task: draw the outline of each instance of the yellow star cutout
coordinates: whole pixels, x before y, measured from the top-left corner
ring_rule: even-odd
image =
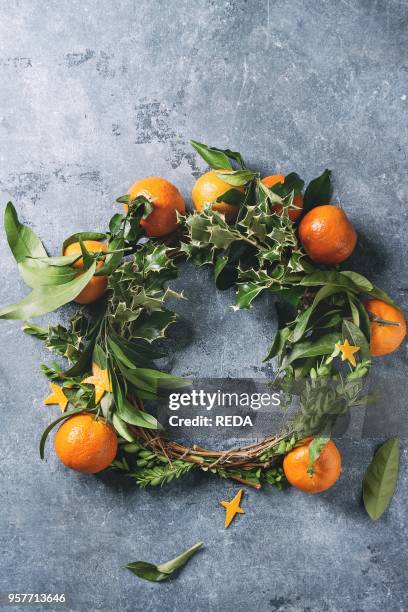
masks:
[[[68,403],[68,399],[65,395],[62,388],[56,384],[51,382],[50,385],[52,393],[47,398],[43,400],[43,403],[47,405],[51,404],[58,404],[60,407],[62,412],[64,412]]]
[[[112,387],[109,379],[108,370],[99,368],[96,363],[92,363],[92,376],[88,377],[81,382],[83,383],[93,385],[95,388],[95,403],[98,404],[103,396],[105,392],[112,392]]]
[[[224,527],[227,528],[230,524],[234,518],[237,513],[241,514],[245,513],[243,509],[239,506],[243,492],[243,489],[240,489],[232,501],[228,502],[224,501],[219,502],[226,510],[225,523]]]
[[[350,345],[347,338],[344,343],[345,344],[336,343],[336,348],[341,351],[342,355],[341,356],[342,361],[348,360],[353,366],[356,366],[356,360],[354,354],[360,350],[360,347],[356,346]]]

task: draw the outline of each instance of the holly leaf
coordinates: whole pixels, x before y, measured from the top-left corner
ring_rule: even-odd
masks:
[[[166,580],[176,571],[186,564],[189,559],[203,546],[203,542],[199,542],[185,551],[175,558],[162,564],[157,565],[143,561],[137,561],[126,565],[126,568],[139,577],[151,581],[161,581]]]
[[[16,210],[12,203],[8,201],[4,215],[4,226],[9,246],[17,263],[21,262],[28,257],[47,257],[46,251],[42,243],[35,233],[28,227],[20,223]]]
[[[394,437],[389,440],[377,450],[366,472],[363,482],[363,498],[365,509],[372,520],[378,520],[389,506],[395,490],[398,477],[399,467],[399,447],[400,441],[398,437]]]
[[[246,283],[238,284],[238,288],[235,305],[233,306],[233,310],[246,309],[250,308],[253,301],[265,287],[265,286],[250,282]]]
[[[319,205],[329,204],[333,193],[333,188],[331,180],[331,170],[326,169],[321,175],[310,182],[306,189],[303,200],[303,209],[304,213],[308,212],[313,208]]]

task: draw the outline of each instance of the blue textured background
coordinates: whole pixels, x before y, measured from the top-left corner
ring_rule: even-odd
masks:
[[[359,231],[360,242],[352,263],[408,307],[407,248],[407,35],[408,5],[406,1],[341,0],[337,1],[174,0],[170,2],[89,0],[69,2],[17,0],[1,3],[0,38],[0,202],[13,199],[21,215],[42,236],[49,251],[56,254],[64,238],[77,230],[102,229],[115,208],[114,200],[137,178],[156,173],[176,183],[188,201],[194,178],[205,168],[187,143],[192,138],[242,151],[249,162],[269,173],[297,171],[307,180],[326,167],[334,168],[335,201],[342,203]],[[109,476],[90,477],[68,471],[58,463],[48,444],[46,463],[38,460],[38,434],[59,410],[41,405],[48,386],[38,371],[39,362],[50,358],[40,345],[19,331],[20,324],[1,322],[0,329],[2,347],[0,389],[1,566],[0,590],[66,592],[71,610],[255,611],[396,611],[408,608],[406,569],[407,517],[407,456],[405,447],[397,493],[389,510],[378,523],[371,523],[361,505],[361,479],[378,439],[339,440],[344,462],[343,476],[335,488],[315,498],[295,491],[245,491],[245,513],[225,532],[219,500],[232,498],[238,487],[197,473],[162,490],[141,491],[126,481]],[[181,281],[191,301],[182,305],[185,330],[177,330],[178,351],[170,359],[178,374],[248,376],[261,374],[260,365],[275,327],[270,300],[260,300],[250,314],[231,312],[232,293],[215,293],[209,273],[188,268]],[[406,431],[407,344],[396,354],[375,362],[379,379],[390,381],[385,399],[373,407],[379,440],[387,428]],[[121,568],[133,559],[165,560],[202,538],[206,546],[175,579],[165,584],[144,583]],[[2,233],[0,239],[1,303],[9,303],[25,293]],[[56,321],[67,315],[66,310],[45,319]]]

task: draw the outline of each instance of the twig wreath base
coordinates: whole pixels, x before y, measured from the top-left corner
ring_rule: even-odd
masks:
[[[178,231],[166,239],[146,238],[144,223],[154,209],[154,203],[142,194],[131,200],[129,194],[116,200],[126,205],[126,214],[115,213],[106,232],[79,232],[64,240],[62,256],[49,257],[40,239],[20,221],[11,202],[5,210],[5,228],[9,244],[25,283],[34,290],[20,302],[0,309],[0,318],[27,320],[40,316],[76,299],[94,277],[106,276],[107,292],[89,312],[78,310],[67,328],[59,325],[46,328],[28,322],[23,331],[42,340],[47,348],[68,359],[70,366],[65,372],[58,364],[41,368],[51,382],[59,381],[59,392],[72,407],[45,428],[40,444],[41,458],[49,432],[62,421],[82,412],[89,412],[111,424],[119,440],[119,452],[111,467],[129,474],[141,486],[162,485],[196,468],[258,488],[265,482],[282,489],[285,479],[280,463],[283,456],[308,435],[328,430],[338,416],[369,401],[364,382],[371,367],[370,339],[371,322],[364,303],[367,296],[393,304],[390,297],[361,274],[341,267],[317,264],[306,256],[298,235],[296,218],[329,201],[333,193],[330,170],[326,170],[304,189],[304,181],[294,172],[270,188],[261,180],[260,173],[248,169],[239,153],[207,146],[193,141],[193,147],[229,187],[216,201],[195,214],[178,215]],[[158,421],[143,408],[143,400],[157,400],[161,391],[187,382],[157,369],[155,361],[166,354],[157,348],[178,315],[167,307],[167,300],[184,298],[168,285],[178,275],[177,259],[181,258],[199,266],[212,266],[216,288],[220,290],[236,287],[234,310],[249,309],[258,295],[266,290],[276,295],[279,327],[265,360],[276,359],[277,370],[276,385],[288,406],[296,395],[300,409],[287,430],[267,435],[262,441],[239,448],[212,450],[194,444],[191,448],[162,437]],[[235,221],[228,224],[224,215],[213,208],[214,203],[236,207]],[[107,241],[107,250],[89,253],[85,241]],[[357,353],[344,367],[340,346],[347,346]],[[103,378],[102,396],[87,381],[96,378],[94,370]],[[64,255],[66,247],[80,243],[80,255]],[[294,203],[302,201],[303,210]]]

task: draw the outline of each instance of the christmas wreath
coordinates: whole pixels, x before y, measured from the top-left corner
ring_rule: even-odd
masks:
[[[110,466],[129,475],[141,486],[162,485],[196,468],[258,488],[265,482],[281,488],[286,480],[306,490],[319,491],[331,485],[339,477],[340,460],[325,481],[319,480],[317,466],[330,451],[329,430],[338,416],[369,401],[365,383],[374,356],[390,353],[402,343],[406,332],[404,316],[388,295],[359,273],[344,268],[343,262],[352,254],[358,238],[344,211],[330,203],[332,195],[331,171],[326,170],[305,187],[297,173],[265,177],[247,167],[238,152],[209,147],[192,140],[192,145],[212,169],[197,179],[192,195],[195,213],[187,214],[181,194],[170,182],[155,177],[138,181],[118,200],[125,212],[112,215],[107,233],[79,232],[66,239],[60,256],[49,256],[36,233],[20,222],[11,201],[6,206],[4,223],[7,239],[24,281],[33,290],[21,302],[1,309],[0,318],[28,320],[50,312],[71,301],[88,305],[77,310],[67,327],[60,325],[45,327],[26,321],[22,330],[43,341],[47,348],[71,362],[66,370],[56,363],[40,366],[52,386],[45,404],[59,404],[63,413],[45,429],[40,442],[41,458],[49,432],[59,424],[54,447],[63,464],[83,472],[96,472]],[[155,361],[163,356],[164,337],[177,316],[167,302],[184,297],[170,288],[181,260],[213,267],[215,286],[220,290],[236,286],[235,309],[247,309],[263,290],[276,294],[279,327],[264,361],[276,358],[277,374],[273,383],[289,403],[296,395],[300,409],[284,430],[269,434],[260,442],[239,448],[212,450],[194,445],[190,448],[162,436],[159,421],[144,408],[144,400],[155,400],[163,393],[190,383],[156,368]],[[298,474],[290,462],[305,453],[305,474]]]

